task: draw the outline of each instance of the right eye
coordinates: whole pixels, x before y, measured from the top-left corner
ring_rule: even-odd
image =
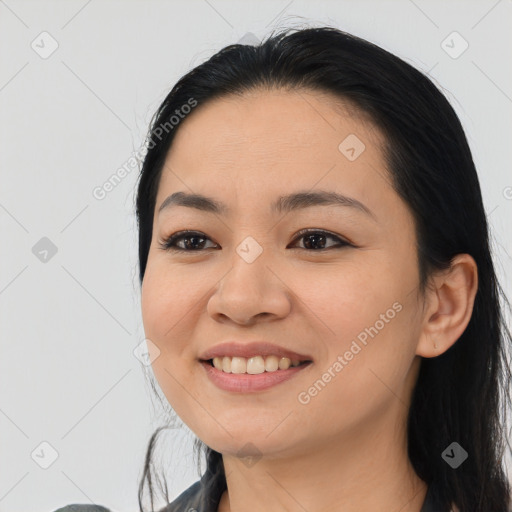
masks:
[[[197,252],[203,250],[205,241],[210,240],[204,233],[193,231],[181,231],[171,235],[162,241],[159,245],[162,250],[170,251],[191,252]],[[176,244],[184,241],[184,246],[180,247]]]

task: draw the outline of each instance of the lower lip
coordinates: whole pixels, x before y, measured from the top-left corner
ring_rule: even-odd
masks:
[[[213,367],[209,362],[200,361],[208,376],[213,383],[219,388],[227,391],[244,393],[261,391],[272,387],[280,383],[288,380],[311,365],[311,362],[284,370],[277,370],[273,372],[264,372],[260,374],[238,374],[226,373]]]

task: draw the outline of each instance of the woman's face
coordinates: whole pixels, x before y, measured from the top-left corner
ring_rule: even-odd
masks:
[[[373,126],[347,111],[331,95],[314,92],[259,91],[215,100],[198,108],[182,121],[165,163],[156,200],[152,240],[142,288],[142,310],[145,335],[161,352],[152,364],[158,382],[173,409],[201,440],[218,452],[236,454],[247,448],[265,455],[297,454],[334,441],[353,442],[356,435],[394,428],[405,421],[406,407],[420,365],[416,350],[421,331],[416,242],[412,215],[392,187],[381,149],[383,138]],[[242,345],[261,340],[305,356],[313,362],[292,372],[292,377],[266,388],[241,391],[222,389],[207,376],[213,369],[199,360],[206,351],[222,343],[234,341]],[[226,208],[216,212],[174,203],[158,212],[165,199],[176,192],[205,195]],[[335,193],[352,199],[343,203],[278,199],[297,193]],[[171,234],[186,230],[199,232],[174,242],[179,251],[160,247]],[[263,376],[250,374],[231,378],[259,383]],[[249,364],[257,369],[259,358]],[[305,228],[312,233],[296,235]]]

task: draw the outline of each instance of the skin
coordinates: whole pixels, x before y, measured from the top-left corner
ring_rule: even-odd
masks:
[[[142,312],[145,334],[161,352],[153,362],[153,371],[169,403],[188,427],[206,444],[223,455],[228,489],[222,497],[219,512],[278,511],[419,512],[428,488],[414,471],[407,456],[405,424],[411,396],[422,357],[437,357],[457,341],[470,319],[477,286],[476,264],[469,255],[458,255],[448,271],[435,274],[425,295],[420,295],[415,230],[411,212],[392,187],[382,152],[383,137],[370,122],[334,97],[317,91],[257,91],[215,100],[194,110],[181,124],[165,163],[157,195],[152,241],[142,288]],[[265,391],[250,394],[221,391],[208,378],[197,357],[208,348],[231,339],[243,341],[267,340],[312,357],[315,363],[291,379]],[[280,195],[309,189],[335,191],[359,200],[370,209],[374,217],[347,206],[316,206],[285,214],[271,214],[269,205]],[[403,307],[331,380],[307,405],[298,402],[298,393],[306,391],[349,348],[359,333],[371,326],[397,302]],[[225,216],[178,206],[156,213],[164,198],[176,191],[203,193],[227,204],[233,212]],[[199,231],[208,236],[205,248],[184,253],[161,250],[158,245],[174,232],[187,229]],[[336,248],[337,239],[325,238],[326,251],[307,247],[307,238],[295,238],[302,228],[324,229],[355,245]],[[349,161],[337,147],[349,134],[356,134],[366,148],[355,161]],[[254,238],[264,251],[249,265],[235,250],[248,235]],[[243,455],[258,455],[251,465],[239,455],[244,446]]]

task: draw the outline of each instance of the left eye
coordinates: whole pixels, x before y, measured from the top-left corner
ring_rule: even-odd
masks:
[[[350,243],[331,233],[327,232],[323,230],[316,230],[306,229],[298,232],[295,240],[303,239],[306,247],[303,248],[308,249],[312,246],[316,246],[317,244],[324,245],[326,239],[331,239],[337,241],[337,245],[329,247],[332,248],[337,248],[351,245]],[[326,247],[321,247],[313,250],[319,251],[326,250]]]
[[[173,234],[164,240],[160,245],[161,249],[169,251],[196,252],[201,252],[206,241],[211,241],[204,233],[191,231],[182,231]],[[335,240],[337,244],[329,248],[338,248],[346,246],[353,246],[350,243],[331,233],[321,230],[306,229],[298,232],[293,242],[302,239],[304,240],[304,247],[297,248],[316,252],[328,249],[324,246],[327,239]],[[178,246],[180,242],[184,242],[184,246]]]

